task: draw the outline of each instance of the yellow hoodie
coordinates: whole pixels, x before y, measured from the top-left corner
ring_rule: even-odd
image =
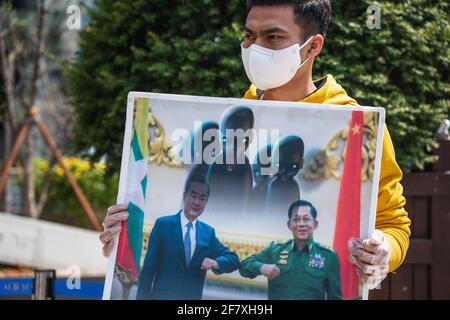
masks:
[[[403,188],[400,182],[402,178],[402,172],[395,160],[395,154],[392,140],[385,125],[383,143],[377,207],[376,222],[376,229],[383,231],[389,242],[391,249],[391,256],[389,270],[391,272],[397,269],[404,261],[409,244],[410,228],[410,220],[404,208],[406,201],[403,195]],[[332,75],[328,75],[323,78],[316,81],[317,84],[324,81],[321,87],[311,94],[299,102],[316,103],[343,105],[357,105],[357,101],[348,96],[346,92],[334,79]],[[251,85],[243,98],[252,99],[258,99],[255,86]]]

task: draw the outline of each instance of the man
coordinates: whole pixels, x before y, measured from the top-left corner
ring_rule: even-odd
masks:
[[[167,299],[171,300],[186,299],[201,299],[205,277],[207,270],[211,270],[216,274],[232,272],[239,267],[239,257],[227,248],[218,240],[212,227],[198,220],[203,211],[208,200],[209,188],[202,177],[193,176],[188,178],[183,196],[183,209],[175,215],[162,217],[156,220],[149,239],[148,249],[140,276],[137,299],[156,299],[160,300]]]
[[[302,1],[286,0],[247,0],[248,13],[244,31],[245,37],[242,47],[243,62],[248,76],[253,83],[243,98],[348,105],[357,105],[356,101],[347,95],[344,89],[329,75],[317,81],[312,81],[312,69],[315,58],[320,54],[331,17],[330,0],[306,0]],[[398,268],[404,260],[409,245],[410,221],[404,208],[405,200],[401,183],[402,173],[395,159],[394,149],[389,133],[385,127],[381,164],[376,223],[376,229],[370,239],[349,242],[350,259],[356,266],[360,280],[367,284],[369,289],[373,289],[391,272]]]
[[[331,8],[329,0],[248,0],[248,13],[244,31],[245,38],[242,44],[242,57],[246,73],[253,83],[243,98],[345,105],[357,105],[356,101],[347,95],[346,91],[329,75],[316,81],[312,81],[312,69],[315,58],[320,54],[331,17]],[[349,245],[350,259],[356,266],[360,280],[367,284],[369,289],[373,289],[386,277],[387,273],[396,270],[404,260],[409,245],[410,221],[404,208],[405,200],[401,183],[402,173],[396,161],[393,145],[387,128],[384,129],[376,222],[376,229],[368,240],[352,241]],[[117,224],[109,222],[126,213],[116,213],[116,217],[108,219],[105,231],[105,239],[113,239],[112,235],[119,232],[118,227],[108,228]],[[104,250],[107,255],[113,247],[112,241],[107,241]],[[121,212],[120,207],[112,207],[109,213]]]
[[[283,243],[272,242],[268,247],[242,261],[239,271],[242,276],[249,278],[253,278],[261,274],[268,278],[268,298],[277,300],[298,299],[321,300],[326,298],[331,300],[342,299],[340,284],[340,275],[338,257],[334,251],[313,241],[313,234],[318,225],[316,208],[309,201],[299,200],[290,205],[287,225],[292,233],[293,239]]]

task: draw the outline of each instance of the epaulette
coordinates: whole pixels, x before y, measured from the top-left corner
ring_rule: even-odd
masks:
[[[317,246],[323,249],[325,249],[329,251],[335,252],[335,250],[329,245],[322,244],[317,242],[314,242],[318,245]]]

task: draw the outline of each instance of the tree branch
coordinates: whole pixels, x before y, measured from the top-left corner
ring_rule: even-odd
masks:
[[[54,157],[52,157],[51,161],[50,161],[48,169],[45,174],[42,181],[41,190],[38,198],[38,202],[36,207],[37,213],[37,218],[39,218],[42,214],[43,209],[45,205],[48,196],[48,192],[51,185],[52,170],[54,165],[55,165],[56,161]]]
[[[24,194],[25,214],[36,219],[38,216],[36,203],[35,186],[35,181],[32,158],[33,156],[33,143],[32,130],[30,130],[25,141],[24,166],[25,177],[24,186]],[[46,10],[44,6],[44,0],[37,0],[38,25],[37,26],[37,38],[36,51],[33,62],[33,69],[29,97],[29,102],[27,108],[27,113],[30,113],[32,107],[34,106],[37,94],[38,81],[40,76],[41,61],[43,49],[43,33],[46,14]]]
[[[29,97],[29,104],[28,108],[30,108],[34,105],[36,97],[37,91],[37,83],[39,78],[41,63],[42,54],[44,50],[43,37],[43,33],[45,21],[46,14],[47,12],[44,6],[43,0],[38,0],[37,5],[38,17],[39,17],[37,29],[37,37],[36,52],[33,63],[33,73]]]
[[[11,53],[7,54],[6,49],[5,38],[9,33],[13,32],[13,25],[10,25],[11,30],[7,33],[5,33],[0,36],[0,57],[2,68],[2,75],[4,82],[4,90],[6,97],[6,108],[8,121],[12,131],[14,134],[16,131],[16,121],[14,111],[14,70],[15,72],[14,63],[14,55]]]

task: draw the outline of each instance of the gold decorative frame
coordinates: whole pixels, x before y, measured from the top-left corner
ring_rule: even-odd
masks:
[[[159,120],[155,116],[152,112],[151,107],[149,109],[149,117],[148,121],[149,127],[149,139],[148,144],[150,153],[149,154],[149,163],[155,163],[159,165],[162,164],[172,168],[181,168],[183,165],[182,161],[176,155],[172,148],[172,144],[166,134],[165,128]]]
[[[340,165],[344,161],[345,157],[346,147],[343,148],[340,154],[337,154],[340,141],[345,143],[348,136],[348,129],[342,129],[334,135],[327,145],[314,156],[312,161],[302,170],[302,177],[308,180],[327,179],[331,178],[340,179],[341,175]],[[373,181],[375,154],[376,156],[377,130],[377,114],[366,112],[364,115],[364,119],[362,157],[363,160],[361,174],[362,181]]]

